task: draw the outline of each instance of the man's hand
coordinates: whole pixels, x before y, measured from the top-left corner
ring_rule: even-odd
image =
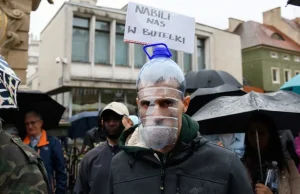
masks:
[[[258,194],[273,194],[273,193],[268,186],[266,186],[260,183],[258,183],[257,185],[256,183],[255,189],[255,193]]]
[[[225,146],[223,144],[220,140],[217,144],[218,146],[223,147]]]

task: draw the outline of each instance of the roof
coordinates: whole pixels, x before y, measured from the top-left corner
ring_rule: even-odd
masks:
[[[241,40],[242,48],[243,49],[249,48],[261,45],[269,46],[282,49],[293,51],[300,52],[300,45],[299,45],[287,36],[272,26],[267,25],[252,21],[248,21],[241,24],[240,23],[239,27],[233,32],[241,36]],[[272,37],[273,34],[277,34],[281,36],[284,40],[281,40],[273,38]]]
[[[243,91],[247,92],[248,93],[252,91],[259,93],[264,93],[264,90],[258,87],[248,86],[250,85],[244,85],[243,87]]]

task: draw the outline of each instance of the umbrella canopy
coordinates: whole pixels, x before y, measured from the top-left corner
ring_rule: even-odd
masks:
[[[286,91],[277,92],[266,94],[251,92],[242,96],[236,97],[220,97],[210,102],[191,117],[198,122],[200,126],[200,132],[205,134],[224,133],[234,133],[245,132],[246,126],[250,118],[254,112],[262,112],[267,114],[273,118],[279,129],[285,129],[298,130],[298,122],[300,118],[300,95]]]
[[[212,100],[222,96],[240,96],[246,94],[246,92],[235,86],[227,84],[225,84],[223,85],[211,88],[200,88],[195,91],[191,96],[191,99],[190,104],[186,113],[187,114],[191,116],[193,115],[206,104]]]
[[[201,70],[197,72],[190,72],[185,75],[186,83],[186,88],[187,92],[193,92],[199,88],[210,88],[220,86],[226,84],[241,88],[242,86],[233,76],[228,73],[223,71],[209,70]]]
[[[42,115],[43,121],[43,129],[49,129],[57,127],[63,114],[65,110],[65,107],[61,105],[50,97],[48,94],[38,91],[17,91],[17,98],[19,110],[15,111],[8,111],[0,112],[0,116],[6,123],[10,123],[15,124],[20,128],[24,128],[24,121],[25,113],[29,111],[35,111]]]
[[[18,78],[14,72],[9,66],[7,62],[0,56],[0,109],[15,108],[17,108],[17,90],[20,84],[21,83],[19,78]]]
[[[300,0],[288,0],[287,4],[295,5],[296,6],[300,6]]]
[[[280,89],[283,90],[291,91],[296,93],[299,94],[300,94],[300,74],[297,75],[291,79],[282,86],[281,87]]]
[[[98,116],[99,112],[97,111],[91,111],[89,112],[82,112],[75,115],[70,118],[71,126],[70,130],[69,128],[68,136],[72,138],[77,138],[84,137],[87,131],[93,128],[98,126]]]

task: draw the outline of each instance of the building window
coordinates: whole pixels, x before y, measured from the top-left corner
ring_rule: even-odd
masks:
[[[138,110],[136,104],[136,100],[137,94],[135,90],[127,90],[126,93],[127,99],[127,103],[126,105],[129,111],[129,114],[138,115]]]
[[[279,68],[271,68],[272,78],[272,82],[275,83],[280,83],[280,78],[279,75],[280,77],[279,72]]]
[[[296,62],[300,62],[300,57],[298,56],[294,56],[294,61]]]
[[[51,98],[55,100],[56,102],[57,98],[57,95],[51,95]]]
[[[271,52],[271,58],[278,58],[278,54],[275,52]]]
[[[204,69],[206,68],[205,65],[205,47],[204,40],[202,39],[197,39],[197,60],[198,70]]]
[[[171,59],[175,62],[177,63],[177,54],[178,52],[174,50],[170,49],[169,49],[172,55]]]
[[[88,62],[89,60],[89,19],[74,17],[73,20],[73,24],[72,43],[72,61],[81,62]]]
[[[63,105],[63,95],[64,94],[61,93],[57,94],[57,99],[56,100],[59,104]]]
[[[94,57],[96,65],[97,64],[109,64],[110,44],[110,35],[109,30],[110,32],[110,26],[108,22],[98,21],[96,21],[95,34],[95,57]]]
[[[284,40],[284,39],[280,34],[276,33],[275,33],[271,35],[271,38],[279,40]]]
[[[143,46],[145,45],[138,44],[134,44],[134,67],[137,68],[141,68],[146,62],[146,56],[143,50]]]
[[[110,103],[114,101],[119,102],[125,103],[123,102],[125,102],[124,91],[122,90],[103,89],[102,91],[101,89],[101,105],[103,108]]]
[[[188,53],[184,53],[184,62],[183,67],[184,73],[190,72],[192,69],[192,55]]]
[[[291,78],[291,70],[285,69],[284,72],[284,76],[285,82],[288,82]]]
[[[285,54],[283,55],[283,59],[289,61],[290,59],[289,55]]]
[[[98,111],[99,107],[99,91],[98,89],[88,88],[74,88],[72,92],[72,115],[78,114],[78,113],[86,111]]]
[[[70,96],[70,92],[67,92],[63,93],[63,105],[66,109],[62,117],[62,120],[66,120],[65,121],[69,119],[69,110]]]
[[[297,71],[295,71],[295,76],[299,74],[300,74],[300,71],[295,70]]]
[[[116,27],[116,43],[115,47],[116,51],[115,56],[115,61],[116,65],[124,66],[128,65],[128,43],[124,43],[123,39],[124,37],[124,35],[125,25],[121,24],[117,24]]]

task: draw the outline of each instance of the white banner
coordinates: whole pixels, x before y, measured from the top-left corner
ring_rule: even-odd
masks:
[[[127,10],[126,22],[124,38],[124,42],[135,43],[140,44],[163,43],[167,44],[170,49],[181,51],[188,53],[194,53],[195,27],[195,18],[190,17],[147,6],[135,3],[129,2]]]

